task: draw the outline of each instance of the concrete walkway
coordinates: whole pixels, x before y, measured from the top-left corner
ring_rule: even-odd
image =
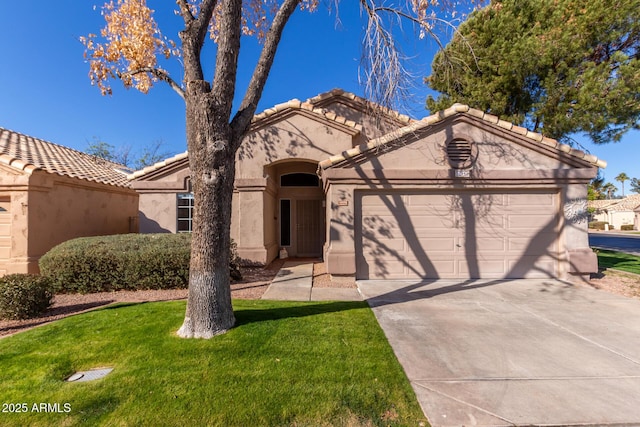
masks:
[[[305,301],[362,301],[362,297],[357,289],[349,288],[313,288],[313,262],[305,261],[287,261],[283,265],[261,299],[272,300]]]

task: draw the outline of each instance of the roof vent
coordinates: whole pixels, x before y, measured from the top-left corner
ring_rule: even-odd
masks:
[[[454,138],[447,143],[446,150],[449,163],[453,168],[458,169],[469,168],[474,162],[477,152],[475,145],[463,138]]]

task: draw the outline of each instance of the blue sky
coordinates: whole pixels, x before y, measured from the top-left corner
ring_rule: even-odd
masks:
[[[59,0],[52,2],[38,0],[0,1],[0,126],[63,145],[82,150],[96,138],[116,146],[129,145],[140,147],[162,139],[168,152],[177,153],[185,150],[184,102],[166,85],[157,85],[147,96],[133,90],[124,90],[117,80],[113,82],[114,95],[103,97],[97,88],[90,85],[88,67],[83,58],[84,48],[77,38],[99,30],[105,24],[99,12],[101,3],[81,0]],[[342,1],[340,9],[340,20],[323,8],[312,14],[296,11],[286,30],[258,110],[295,98],[303,100],[336,87],[364,96],[363,88],[358,81],[362,21],[355,1]],[[595,146],[579,135],[575,139],[593,154],[608,161],[609,165],[603,172],[606,179],[613,182],[618,173],[625,172],[631,177],[640,177],[640,166],[637,149],[640,132],[632,132],[619,143]],[[424,102],[429,91],[422,83],[422,77],[429,75],[429,66],[437,45],[429,40],[416,40],[410,29],[403,41],[405,52],[413,58],[411,69],[415,76],[414,97],[406,113],[418,118],[425,116]],[[173,14],[173,1],[149,0],[150,7],[157,10],[156,17],[164,34],[176,40],[181,19]],[[246,39],[242,47],[236,99],[240,97],[249,79],[260,47],[254,40]],[[204,62],[210,76],[213,61],[210,48],[204,52]],[[178,63],[166,64],[176,81],[181,81]]]

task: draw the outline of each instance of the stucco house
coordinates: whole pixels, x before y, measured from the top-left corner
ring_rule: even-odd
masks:
[[[588,183],[605,161],[461,104],[416,121],[341,90],[334,90],[303,102],[294,100],[278,105],[255,116],[249,133],[237,155],[235,188],[232,205],[232,237],[238,245],[239,256],[248,262],[266,264],[278,257],[282,248],[292,257],[323,257],[329,274],[363,279],[508,278],[552,277],[564,279],[597,271],[597,259],[588,246],[586,200]],[[186,152],[129,175],[130,184],[140,195],[140,232],[181,232],[190,230],[193,200]]]
[[[589,201],[588,206],[594,210],[592,217],[594,221],[600,221],[609,223],[615,230],[620,230],[623,225],[633,225],[636,230],[638,230],[638,226],[634,209],[640,207],[640,195],[636,194],[619,199]]]
[[[15,273],[38,273],[38,259],[55,245],[75,237],[136,232],[138,215],[138,194],[130,188],[122,166],[77,151],[0,127],[0,275]]]

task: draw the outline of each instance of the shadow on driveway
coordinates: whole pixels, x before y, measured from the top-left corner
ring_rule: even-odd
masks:
[[[370,305],[410,380],[425,413],[433,426],[486,425],[640,425],[640,301],[553,280],[473,280],[467,281],[441,280],[422,282],[398,281],[358,281],[358,287]]]

